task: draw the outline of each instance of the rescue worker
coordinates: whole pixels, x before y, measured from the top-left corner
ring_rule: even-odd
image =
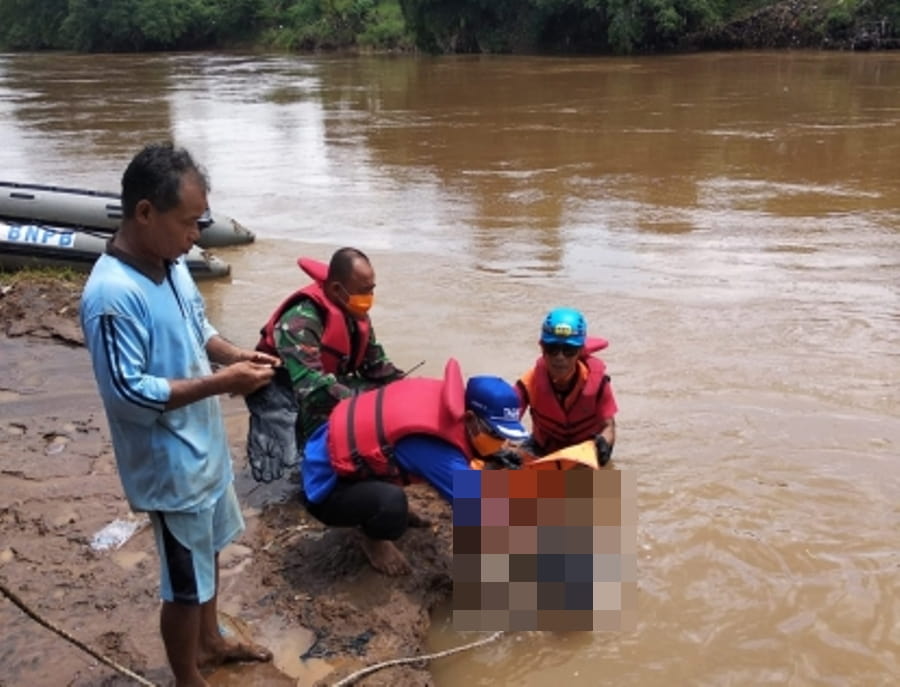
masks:
[[[521,415],[530,408],[533,435],[522,447],[524,452],[539,457],[590,439],[594,440],[597,451],[597,462],[601,467],[609,463],[615,442],[615,415],[618,409],[605,363],[592,354],[607,347],[608,343],[605,339],[587,338],[587,325],[582,312],[571,308],[555,308],[547,314],[542,324],[539,342],[542,354],[533,366],[515,384],[520,400]]]
[[[407,560],[394,543],[409,526],[419,524],[410,513],[404,487],[412,480],[426,480],[448,502],[452,500],[454,470],[478,469],[508,456],[507,441],[520,442],[529,435],[520,422],[518,398],[512,386],[497,376],[473,376],[464,387],[458,362],[452,358],[446,365],[443,379],[406,378],[384,387],[340,401],[326,424],[319,427],[308,441],[302,466],[303,502],[312,515],[328,526],[359,528],[361,548],[375,569],[394,576],[410,571]],[[511,467],[502,462],[496,467]]]
[[[390,361],[376,338],[368,312],[374,301],[375,273],[367,256],[358,249],[346,247],[334,252],[328,266],[310,258],[299,258],[298,263],[314,282],[294,292],[279,305],[262,328],[257,350],[280,358],[283,363],[271,384],[248,398],[247,403],[251,413],[248,446],[250,464],[256,480],[268,482],[281,476],[284,468],[299,463],[305,443],[314,430],[326,421],[331,411],[339,401],[362,391],[379,387],[402,377],[404,373]]]

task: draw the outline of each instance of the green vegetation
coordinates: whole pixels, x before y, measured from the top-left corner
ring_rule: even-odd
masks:
[[[397,0],[0,0],[0,47],[17,50],[68,49],[83,51],[132,51],[205,49],[249,44],[287,49],[311,50],[356,47],[385,49],[410,48],[412,44]]]
[[[658,50],[676,47],[680,36],[722,19],[722,9],[718,0],[400,0],[421,49],[434,52],[470,51],[505,52],[578,52],[596,53]]]
[[[432,53],[629,53],[712,47],[773,47],[790,46],[859,48],[900,47],[900,0],[629,0],[0,0],[0,48],[17,50],[68,49],[84,51],[124,51],[209,49],[244,45],[306,51],[327,49],[420,50]]]
[[[82,285],[86,281],[87,275],[69,268],[39,267],[27,267],[16,270],[8,270],[0,269],[0,298],[5,294],[7,289],[21,283],[31,283],[56,282],[60,281],[78,285]]]
[[[897,36],[900,31],[900,3],[896,0],[840,0],[826,5],[821,29],[829,38],[836,39],[847,38]]]
[[[353,0],[257,0],[265,6],[261,16],[266,27],[261,36],[261,42],[265,45],[291,50],[335,49],[355,46],[380,49],[408,49],[413,44],[407,34],[398,1]]]
[[[808,47],[900,47],[900,0],[679,0],[399,0],[418,47],[427,52],[630,53],[711,47],[726,48],[802,46]],[[871,43],[861,46],[862,35]]]

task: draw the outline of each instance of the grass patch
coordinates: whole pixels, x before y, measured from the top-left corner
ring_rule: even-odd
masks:
[[[82,285],[86,282],[87,274],[68,268],[38,267],[28,267],[16,270],[6,270],[0,269],[0,285],[7,286],[14,286],[21,283],[56,281],[66,282],[75,285]]]

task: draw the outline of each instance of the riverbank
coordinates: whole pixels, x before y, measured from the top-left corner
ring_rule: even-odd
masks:
[[[120,664],[159,684],[168,684],[168,671],[157,627],[158,569],[151,533],[142,516],[132,516],[122,496],[103,413],[77,323],[81,278],[62,280],[43,276],[0,283],[0,357],[4,361],[0,400],[0,491],[7,496],[0,508],[0,579],[37,613]],[[294,498],[290,480],[265,486],[253,482],[243,457],[247,420],[242,399],[223,398],[229,441],[235,461],[236,482],[248,527],[239,540],[223,551],[220,603],[224,626],[268,645],[276,655],[273,665],[224,666],[208,676],[211,685],[329,685],[364,665],[423,652],[430,610],[450,594],[450,509],[424,488],[410,490],[412,506],[434,524],[429,528],[411,530],[398,544],[412,563],[413,573],[405,578],[388,578],[372,570],[347,531],[327,530],[306,515]],[[8,629],[0,645],[1,684],[127,685],[134,684],[44,628],[4,599],[0,606],[0,622]],[[356,683],[364,685],[432,685],[429,673],[421,668],[387,668]],[[138,528],[119,548],[97,549],[95,536],[113,522]]]
[[[687,50],[821,49],[859,51],[900,49],[900,39],[893,32],[894,28],[885,16],[877,14],[862,14],[862,8],[854,9],[843,3],[831,4],[805,0],[783,0],[763,6],[722,24],[687,35],[682,41],[682,47]]]
[[[60,8],[58,2],[37,2],[0,11],[0,50],[75,50],[83,52],[154,52],[162,50],[275,50],[306,53],[329,52],[391,52],[541,54],[649,54],[681,50],[786,48],[887,49],[900,47],[900,11],[888,0],[783,0],[761,3],[756,0],[735,0],[726,6],[705,0],[689,3],[669,0],[597,7],[596,3],[571,0],[549,7],[543,2],[497,3],[478,7],[462,2],[446,9],[420,0],[370,0],[366,2],[321,3],[314,0],[294,0],[276,5],[258,0],[246,0],[238,5],[185,2],[175,5],[149,0],[138,0],[125,7],[125,0],[110,0],[97,12],[77,5]]]

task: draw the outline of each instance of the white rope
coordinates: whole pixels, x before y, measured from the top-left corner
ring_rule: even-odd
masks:
[[[97,660],[145,687],[156,687],[155,683],[148,680],[93,649],[66,631],[40,615],[32,609],[0,580],[0,592],[32,619],[41,625],[57,634]]]
[[[94,650],[61,628],[37,614],[0,580],[0,592],[36,622],[49,629],[106,665],[146,687],[156,687],[155,684]],[[470,643],[430,654],[392,659],[368,666],[356,671],[333,685],[333,687],[345,687],[353,684],[362,677],[388,667],[410,664],[424,664],[433,660],[449,656],[485,645],[497,640],[503,635],[505,631],[497,631],[489,636]]]
[[[472,649],[488,644],[498,639],[503,635],[505,631],[497,631],[488,637],[461,646],[425,655],[393,659],[368,666],[353,673],[336,683],[331,687],[345,687],[353,684],[361,677],[385,668],[400,665],[423,663],[436,659],[441,658]]]

